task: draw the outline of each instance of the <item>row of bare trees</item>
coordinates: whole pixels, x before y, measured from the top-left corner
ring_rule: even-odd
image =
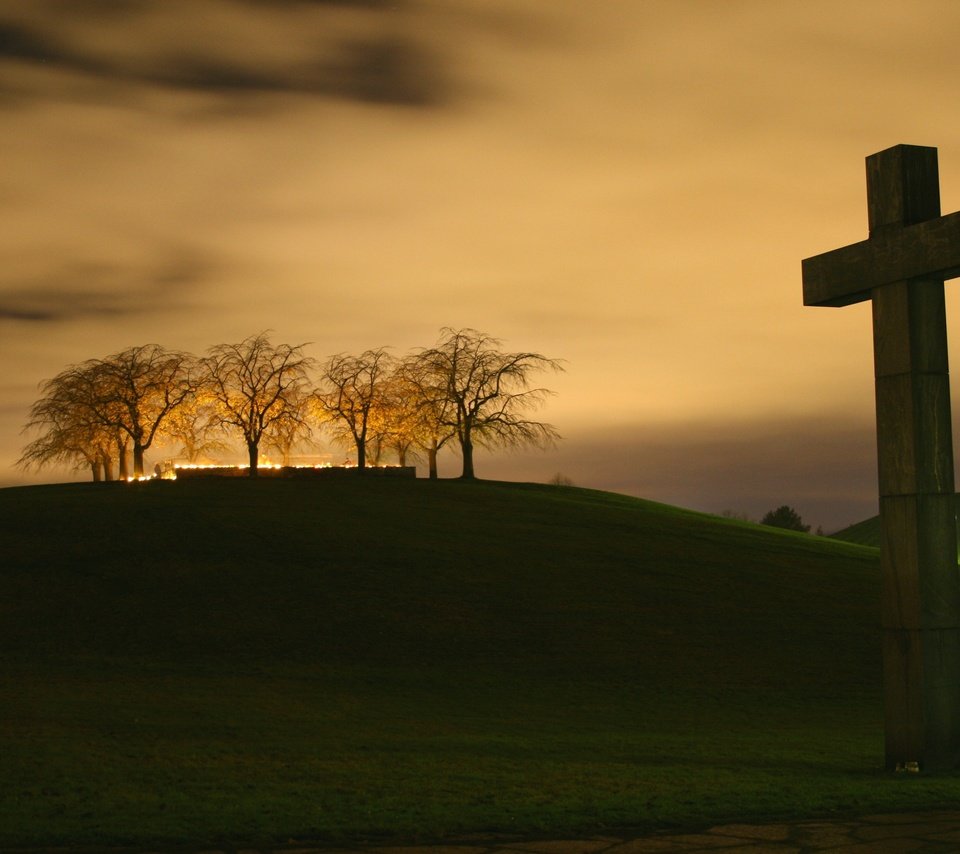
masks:
[[[24,468],[63,464],[89,468],[95,481],[129,474],[126,461],[132,453],[133,476],[143,475],[144,453],[157,440],[177,443],[188,461],[226,448],[226,437],[241,438],[247,450],[250,476],[256,476],[261,445],[278,451],[286,464],[295,445],[310,441],[319,426],[329,430],[336,441],[355,448],[358,469],[378,463],[388,451],[404,466],[410,458],[426,455],[430,478],[437,478],[437,453],[449,442],[460,447],[463,478],[474,478],[474,447],[549,445],[559,436],[552,425],[531,418],[550,390],[532,385],[533,375],[543,370],[562,370],[558,361],[533,352],[504,352],[499,340],[477,330],[445,328],[437,344],[396,359],[385,347],[355,355],[339,353],[320,364],[304,353],[306,345],[273,345],[264,332],[235,344],[215,345],[202,358],[148,344],[70,367],[41,384],[42,397],[32,406],[26,429],[40,434],[25,447],[18,464]]]

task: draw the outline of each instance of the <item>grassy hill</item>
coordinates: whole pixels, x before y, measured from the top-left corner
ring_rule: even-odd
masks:
[[[831,535],[833,538],[847,542],[879,548],[880,544],[880,525],[879,516],[874,516],[846,528]],[[957,513],[960,514],[960,495],[955,496]]]
[[[880,546],[880,533],[879,516],[874,516],[829,535],[835,539],[856,544],[877,548]]]
[[[353,479],[332,481],[210,481],[44,486],[0,489],[0,845],[217,843],[374,838],[435,840],[482,833],[565,834],[615,827],[687,827],[723,820],[818,815],[956,804],[960,781],[952,776],[896,779],[883,775],[876,550],[703,515],[616,495],[573,488],[480,482]]]

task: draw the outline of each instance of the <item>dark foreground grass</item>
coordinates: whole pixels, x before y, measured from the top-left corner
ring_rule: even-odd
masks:
[[[725,820],[801,817],[956,805],[960,777],[890,777],[883,773],[879,686],[878,575],[876,550],[696,514],[615,495],[575,489],[504,484],[356,479],[335,482],[249,481],[52,486],[0,490],[0,845],[225,843],[373,838],[436,840],[490,833],[566,835],[603,829],[685,827]]]

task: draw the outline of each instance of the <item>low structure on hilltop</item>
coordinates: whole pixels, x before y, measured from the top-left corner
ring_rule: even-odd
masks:
[[[362,470],[355,466],[260,466],[257,470],[257,477],[284,478],[305,478],[354,476],[358,474],[377,477],[416,477],[416,468],[412,466],[367,466]],[[160,477],[168,479],[183,479],[245,477],[249,476],[249,467],[245,465],[236,466],[202,466],[178,465],[159,473]]]

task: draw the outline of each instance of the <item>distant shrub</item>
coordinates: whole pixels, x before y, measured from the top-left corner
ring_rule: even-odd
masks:
[[[548,481],[548,485],[559,486],[573,486],[574,482],[571,478],[562,473],[558,472]]]
[[[729,509],[724,509],[720,514],[722,518],[748,522],[752,522],[753,520],[745,511],[736,511]]]
[[[768,512],[764,516],[761,520],[761,524],[791,530],[807,533],[810,529],[810,525],[805,525],[802,520],[801,516],[791,506],[783,505],[776,509]]]

